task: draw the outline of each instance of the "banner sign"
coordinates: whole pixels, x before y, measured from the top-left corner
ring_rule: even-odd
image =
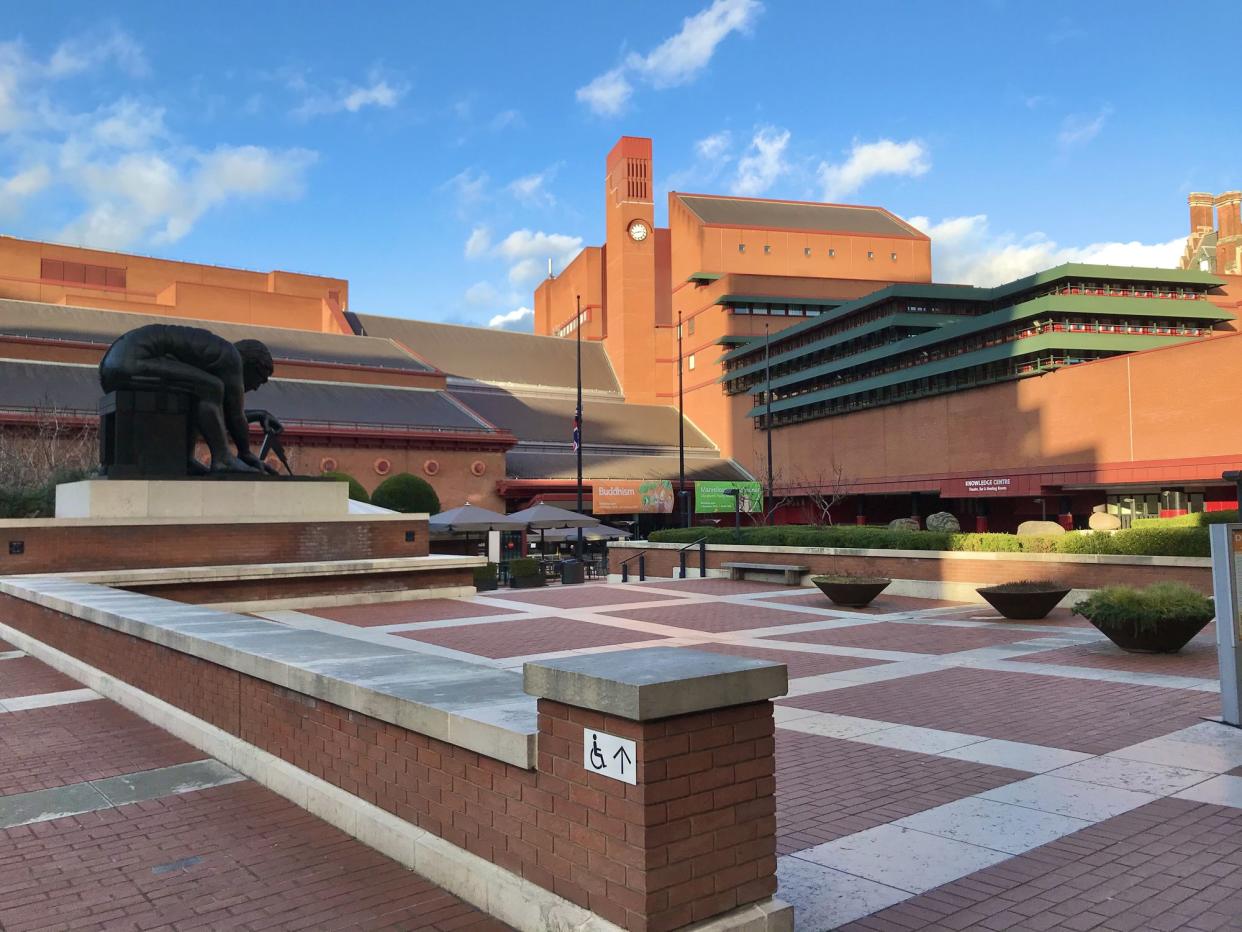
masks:
[[[592,510],[594,514],[673,513],[675,500],[672,480],[607,480],[593,482],[592,487]]]
[[[734,512],[734,497],[725,494],[725,490],[736,489],[741,490],[740,501],[740,510],[748,514],[763,511],[763,488],[761,483],[757,481],[730,482],[726,481],[699,481],[694,483],[695,489],[695,512],[699,514],[709,513]]]
[[[1004,476],[992,476],[949,480],[941,481],[940,494],[942,498],[955,498],[997,496],[1009,496],[1025,494],[1038,494],[1038,489],[1033,493],[1026,489],[1020,488],[1020,483],[1012,477]]]

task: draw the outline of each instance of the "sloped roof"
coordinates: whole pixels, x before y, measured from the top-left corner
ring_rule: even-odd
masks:
[[[473,391],[454,389],[450,393],[464,404],[498,427],[509,430],[521,441],[570,442],[576,401],[569,393],[558,397],[496,391]],[[676,446],[678,442],[677,411],[674,407],[625,403],[593,399],[588,396],[583,404],[583,441],[589,445]],[[710,449],[714,445],[688,421],[684,435],[687,447]]]
[[[248,407],[265,408],[283,419],[334,424],[382,425],[477,430],[488,428],[443,392],[369,385],[274,379],[246,397]],[[55,407],[94,412],[102,395],[96,366],[34,363],[0,360],[0,408],[40,408]]]
[[[126,331],[152,323],[203,327],[232,342],[243,339],[258,339],[265,343],[276,359],[373,366],[406,371],[431,371],[429,366],[413,358],[388,340],[272,327],[266,327],[58,305],[0,298],[0,335],[94,343],[107,346]]]
[[[881,208],[875,207],[686,194],[677,193],[676,197],[704,223],[727,226],[773,228],[821,232],[838,232],[902,237],[922,239],[923,235]]]
[[[488,328],[473,327],[364,314],[357,314],[368,335],[396,340],[425,360],[450,375],[487,382],[572,387],[576,385],[576,340]],[[621,389],[602,345],[585,339],[582,343],[583,384],[585,389],[620,393]]]

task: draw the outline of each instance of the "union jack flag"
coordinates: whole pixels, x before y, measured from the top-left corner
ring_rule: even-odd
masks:
[[[575,452],[579,451],[581,444],[581,414],[575,411],[573,426],[572,437],[572,445]]]

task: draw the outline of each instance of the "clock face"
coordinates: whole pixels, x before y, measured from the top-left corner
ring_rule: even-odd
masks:
[[[648,237],[650,230],[645,222],[640,220],[635,220],[629,225],[628,230],[629,234],[633,240],[640,242],[644,240]]]

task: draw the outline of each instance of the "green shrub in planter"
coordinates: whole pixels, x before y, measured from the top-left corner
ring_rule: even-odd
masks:
[[[473,568],[473,575],[474,585],[477,591],[493,591],[497,589],[497,564],[489,562],[483,566]]]
[[[1168,556],[1210,557],[1210,531],[1208,527],[1192,528],[1133,528],[1116,532],[1112,537],[1116,553],[1141,555],[1146,554],[1156,554]]]
[[[1216,524],[1227,523],[1237,523],[1239,519],[1239,512],[1236,508],[1231,510],[1194,513],[1166,518],[1137,518],[1132,521],[1132,528],[1171,528],[1204,527]]]
[[[1056,548],[1058,553],[1089,554],[1109,554],[1117,552],[1113,540],[1113,534],[1105,531],[1093,531],[1085,533],[1069,533],[1056,539]]]
[[[1123,649],[1142,652],[1172,652],[1180,649],[1211,621],[1215,614],[1213,600],[1181,583],[1163,582],[1153,584],[1141,590],[1122,586],[1099,590],[1072,607],[1073,612],[1084,617]]]
[[[432,486],[423,479],[408,473],[399,473],[384,480],[375,490],[371,497],[371,504],[403,513],[421,513],[436,514],[441,511],[440,502]]]
[[[539,562],[532,558],[518,558],[509,562],[509,573],[510,577],[517,577],[538,576],[541,572]]]
[[[339,472],[327,472],[322,474],[322,478],[348,482],[348,498],[351,500],[366,503],[370,503],[370,497],[366,489],[360,482],[347,473]]]

